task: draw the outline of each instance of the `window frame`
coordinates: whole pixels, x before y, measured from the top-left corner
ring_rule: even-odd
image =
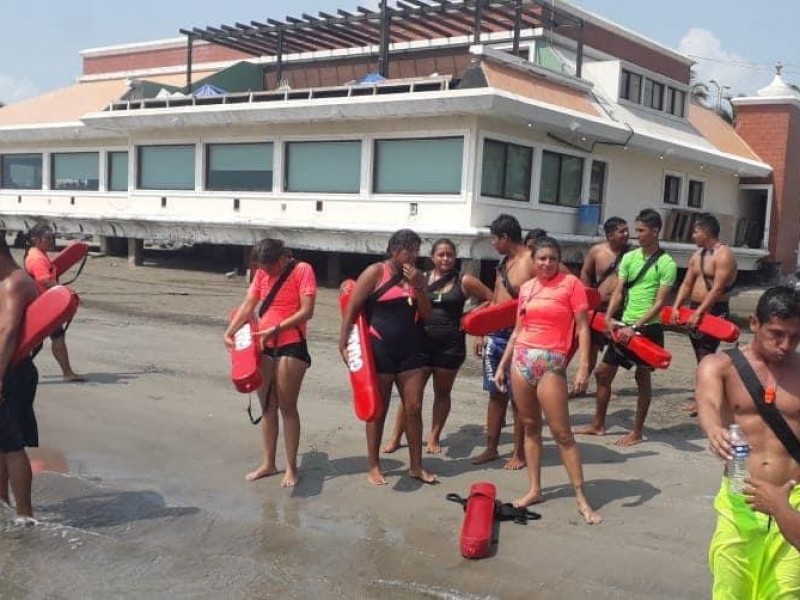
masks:
[[[72,150],[68,151],[58,150],[52,150],[48,152],[49,172],[48,176],[49,182],[49,190],[53,192],[66,192],[71,194],[93,192],[98,192],[101,190],[102,158],[102,153],[98,150]],[[97,159],[97,188],[69,188],[56,186],[56,157],[60,155],[77,155],[75,154],[88,155],[96,155]]]
[[[500,139],[493,137],[484,136],[482,139],[481,150],[481,160],[479,165],[481,176],[479,196],[511,202],[513,202],[518,205],[521,203],[530,203],[533,196],[533,178],[536,154],[536,148],[532,146]],[[526,191],[526,198],[523,200],[506,196],[507,188],[508,162],[508,151],[510,146],[526,149],[530,154],[528,163],[527,172],[528,185]],[[501,195],[489,194],[484,191],[483,169],[485,157],[485,151],[487,142],[503,145],[504,151]]]
[[[47,181],[47,174],[46,170],[47,162],[45,152],[4,152],[0,154],[0,190],[44,191]],[[39,187],[16,187],[8,186],[3,175],[4,164],[7,157],[13,156],[39,156],[40,161]]]
[[[279,148],[279,141],[272,139],[244,140],[238,140],[234,142],[211,139],[203,139],[201,146],[202,191],[212,193],[227,193],[232,192],[238,194],[252,194],[256,195],[273,194],[276,192],[276,184],[278,181],[277,173],[279,162],[277,155]],[[213,188],[209,187],[210,164],[211,150],[211,146],[253,146],[255,145],[268,145],[272,146],[272,158],[271,167],[272,179],[270,189],[249,189]]]
[[[584,202],[584,198],[587,191],[585,184],[587,163],[590,157],[575,153],[565,152],[561,149],[543,147],[539,153],[538,176],[536,202],[538,206],[547,207],[554,207],[562,210],[567,209],[575,212]],[[544,162],[546,154],[558,155],[560,158],[559,162],[557,197],[560,195],[558,191],[561,187],[563,170],[563,157],[567,157],[577,159],[581,161],[581,171],[579,179],[580,187],[577,202],[574,206],[560,203],[542,202],[542,179],[544,175]]]
[[[588,180],[588,184],[586,194],[586,204],[594,206],[604,207],[608,189],[610,164],[608,160],[596,158],[592,158],[591,163],[588,169],[589,173]],[[592,202],[591,199],[592,175],[594,174],[594,167],[595,163],[600,163],[604,165],[603,179],[602,184],[599,189],[599,193],[600,197],[599,202]]]
[[[138,143],[133,146],[135,154],[134,185],[134,191],[149,193],[153,191],[175,193],[180,194],[195,193],[198,186],[198,176],[197,169],[198,153],[202,151],[196,142],[163,142],[165,143],[143,144]],[[177,148],[175,147],[191,148],[193,152],[192,186],[184,188],[142,187],[142,150],[146,148]]]
[[[316,196],[346,197],[365,196],[365,190],[364,185],[365,181],[366,155],[371,153],[368,142],[372,139],[362,135],[361,136],[333,137],[322,136],[288,137],[279,138],[281,158],[280,162],[281,172],[280,188],[276,191],[281,194],[293,196],[300,196],[312,194]],[[358,142],[361,147],[359,166],[358,190],[354,192],[341,192],[295,191],[289,189],[289,144],[332,143],[341,143],[343,142]],[[371,169],[371,162],[368,167]]]
[[[395,196],[404,197],[413,196],[430,197],[462,197],[465,191],[466,164],[465,159],[469,151],[468,145],[469,141],[468,136],[462,133],[454,133],[450,134],[432,135],[396,136],[371,135],[362,146],[362,166],[365,152],[364,147],[368,146],[367,151],[369,158],[369,170],[366,175],[368,180],[368,196],[375,198],[383,198]],[[449,191],[442,192],[422,191],[399,192],[395,191],[378,191],[377,186],[379,163],[378,143],[385,142],[426,141],[460,140],[462,144],[461,155],[459,190],[455,192]]]
[[[683,203],[682,201],[685,189],[684,181],[685,177],[683,173],[671,171],[664,171],[662,176],[661,195],[660,204],[666,207],[680,207]],[[674,204],[666,201],[665,199],[667,190],[667,178],[675,178],[678,182],[678,189],[677,200]]]
[[[702,210],[705,204],[707,185],[707,180],[699,177],[690,176],[687,181],[686,206],[691,209]],[[700,200],[699,205],[696,206],[691,204],[692,200],[691,190],[693,184],[698,184],[701,186],[700,191]]]
[[[131,189],[131,151],[127,148],[122,149],[106,149],[104,153],[105,155],[105,175],[104,190],[108,192],[119,193],[124,192],[128,193]],[[127,154],[126,167],[126,180],[127,184],[125,189],[112,189],[111,185],[112,179],[112,165],[111,154],[121,154],[123,153]]]

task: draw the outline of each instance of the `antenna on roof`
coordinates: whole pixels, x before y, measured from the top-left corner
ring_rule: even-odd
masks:
[[[777,75],[780,76],[782,75],[782,71],[784,67],[780,61],[778,61],[775,66],[776,72]]]

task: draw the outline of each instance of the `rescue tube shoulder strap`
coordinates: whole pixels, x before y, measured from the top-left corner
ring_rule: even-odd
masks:
[[[261,304],[258,311],[258,317],[260,318],[264,315],[293,270],[299,262],[293,259],[287,263],[280,275]]]

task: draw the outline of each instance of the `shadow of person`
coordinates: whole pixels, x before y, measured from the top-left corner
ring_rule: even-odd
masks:
[[[151,491],[113,491],[73,497],[53,505],[42,507],[42,511],[56,515],[59,522],[64,525],[86,530],[94,528],[111,527],[138,521],[192,515],[200,512],[198,507],[169,507],[161,494]]]
[[[138,376],[149,373],[147,371],[139,371],[135,372],[103,373],[86,373],[81,375],[85,380],[78,383],[81,385],[89,386],[92,384],[113,384],[128,385],[129,381],[138,379]],[[39,385],[65,384],[69,383],[74,386],[76,382],[67,382],[60,376],[45,376],[39,380]]]
[[[454,432],[447,434],[442,440],[444,455],[449,458],[457,459],[470,457],[475,452],[476,448],[484,446],[486,442],[486,436],[484,427],[476,424],[467,424],[462,426]]]
[[[366,483],[367,465],[367,456],[355,456],[331,459],[327,452],[312,450],[302,454],[299,467],[300,481],[292,490],[291,497],[304,498],[320,495],[323,489],[325,481],[344,476],[355,475],[363,475]],[[400,470],[404,463],[398,460],[381,456],[381,462],[384,472],[388,475]]]
[[[614,501],[630,498],[630,500],[622,503],[622,506],[628,508],[640,506],[648,502],[661,493],[661,489],[641,479],[618,480],[614,479],[593,479],[585,482],[584,489],[593,507],[597,510]],[[570,483],[556,486],[544,487],[542,492],[544,502],[555,498],[574,497],[574,490]]]

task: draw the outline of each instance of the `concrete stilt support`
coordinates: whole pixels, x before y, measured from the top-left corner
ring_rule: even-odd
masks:
[[[114,238],[107,236],[99,236],[100,251],[104,254],[109,256],[114,254],[115,249],[114,244]]]
[[[329,251],[326,255],[326,285],[329,287],[338,287],[342,280],[341,271],[341,258],[339,252]]]
[[[141,266],[143,262],[143,239],[129,238],[127,239],[128,255],[128,263],[133,266]]]

